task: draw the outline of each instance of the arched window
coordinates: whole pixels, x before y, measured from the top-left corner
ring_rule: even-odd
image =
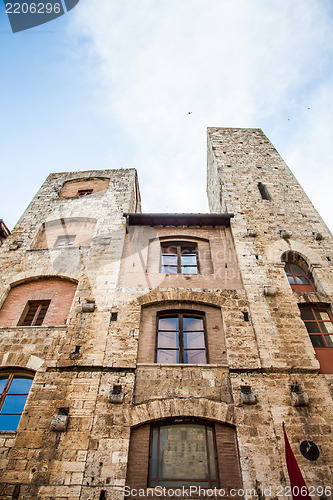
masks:
[[[286,263],[284,268],[289,282],[291,287],[293,291],[304,292],[314,292],[315,290],[310,277],[307,264],[303,258],[297,254],[293,253],[291,256],[286,254],[282,255],[282,260]]]
[[[0,431],[16,431],[18,425],[32,384],[33,379],[33,375],[24,375],[17,373],[12,373],[4,375],[0,375]]]
[[[156,362],[172,364],[178,363],[193,364],[203,364],[207,363],[205,323],[205,318],[204,314],[196,313],[189,311],[175,312],[159,313],[157,319],[157,333],[156,356]]]

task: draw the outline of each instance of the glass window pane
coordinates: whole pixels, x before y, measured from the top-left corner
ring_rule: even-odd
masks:
[[[175,331],[179,330],[179,328],[178,317],[169,317],[165,318],[160,318],[159,321],[159,328],[157,329],[164,331]]]
[[[203,325],[203,319],[199,318],[191,317],[183,317],[183,330],[186,331],[202,331],[204,330]]]
[[[7,396],[1,410],[1,413],[22,413],[27,397],[27,395],[17,396],[19,395],[7,395]]]
[[[316,322],[305,322],[305,326],[306,326],[308,332],[311,333],[319,333],[321,332],[319,326]]]
[[[158,429],[154,427],[153,431],[152,440],[153,438],[152,445],[152,449],[151,468],[151,476],[152,478],[156,478],[157,472],[157,460],[158,440]]]
[[[195,247],[186,247],[182,246],[181,249],[181,254],[182,256],[191,255],[196,255],[196,251]]]
[[[0,394],[2,393],[5,386],[7,382],[8,378],[3,378],[5,379],[0,379]]]
[[[177,247],[175,246],[171,246],[169,247],[163,247],[162,249],[162,253],[165,254],[172,254],[177,255]]]
[[[184,350],[184,363],[191,364],[206,364],[206,355],[205,350]]]
[[[184,332],[184,348],[195,349],[205,348],[205,344],[204,333],[202,332]]]
[[[310,335],[310,338],[313,346],[316,347],[326,347],[326,345],[322,336],[320,335]]]
[[[299,275],[297,274],[304,275],[306,274],[304,270],[298,266],[294,264],[289,263],[291,270],[292,268],[293,273]]]
[[[208,455],[210,463],[211,479],[216,479],[216,473],[215,458],[214,443],[213,434],[213,430],[211,427],[207,427],[207,431],[208,451]]]
[[[8,393],[11,394],[15,394],[19,393],[28,394],[32,384],[32,379],[30,378],[25,378],[14,376],[14,378],[10,386]]]
[[[327,343],[328,347],[333,347],[333,335],[325,335],[325,339]]]
[[[315,310],[315,314],[317,318],[317,319],[321,320],[330,321],[330,318],[326,310],[324,309],[317,309]]]
[[[329,322],[321,322],[320,325],[324,333],[333,333],[333,323]]]
[[[179,363],[179,351],[177,350],[163,350],[159,349],[157,352],[157,363],[170,364],[174,364]]]
[[[196,255],[190,256],[189,255],[183,256],[182,254],[181,259],[181,264],[184,266],[196,266],[197,264],[197,262]]]
[[[309,284],[309,283],[308,279],[304,276],[296,276],[295,279],[296,279],[296,283],[299,284]]]
[[[191,479],[204,481],[208,479],[208,469],[206,444],[205,427],[200,425],[172,425],[167,427],[167,434],[163,433],[161,427],[160,442],[160,477],[170,480],[191,480]]]
[[[315,318],[315,317],[312,310],[310,309],[301,309],[301,318],[304,320],[314,320]]]
[[[177,266],[177,256],[171,255],[162,255],[162,264],[165,266]]]
[[[16,431],[21,415],[1,415],[0,413],[0,430],[7,431]]]
[[[198,274],[198,272],[197,267],[192,267],[182,266],[181,269],[181,273],[184,274]]]
[[[295,284],[295,280],[293,276],[288,276],[289,285],[290,284]]]
[[[178,332],[159,332],[158,335],[158,348],[178,348],[179,346],[179,339]]]
[[[284,269],[286,273],[287,274],[291,274],[291,269],[290,271],[289,265],[290,264],[286,263]]]
[[[176,274],[178,272],[177,267],[178,266],[172,267],[174,266],[162,266],[161,272],[162,271],[164,273],[172,274]]]

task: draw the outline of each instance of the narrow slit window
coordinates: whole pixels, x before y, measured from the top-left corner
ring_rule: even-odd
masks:
[[[258,184],[258,188],[260,192],[262,199],[271,201],[271,197],[266,186],[260,182]]]
[[[49,306],[51,301],[49,300],[44,300],[40,301],[28,301],[28,302],[24,310],[20,320],[17,326],[41,326],[43,322],[47,312]]]

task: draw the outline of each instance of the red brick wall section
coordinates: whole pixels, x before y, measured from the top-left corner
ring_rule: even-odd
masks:
[[[238,490],[242,488],[242,482],[238,454],[235,429],[227,425],[215,424],[216,444],[217,448],[220,488],[226,489],[226,494],[225,498],[231,498],[227,493],[230,489],[234,489]],[[133,489],[146,489],[148,484],[149,462],[149,451],[150,425],[148,424],[136,428],[132,430],[130,442],[126,485]],[[164,496],[152,496],[150,493],[149,496],[139,498],[165,498]],[[166,498],[180,498],[175,496],[167,496]],[[238,496],[233,495],[232,498],[238,499]],[[130,496],[131,500],[138,497]],[[208,498],[216,498],[211,496]],[[194,496],[191,498],[198,498]]]
[[[0,327],[10,327],[17,326],[26,305],[29,300],[51,300],[50,304],[43,322],[43,326],[58,326],[65,325],[73,300],[77,285],[71,281],[59,279],[48,279],[40,279],[18,285],[12,288],[0,311]]]
[[[200,304],[183,302],[185,303],[171,303],[143,308],[142,313],[139,338],[138,363],[153,363],[155,360],[156,330],[157,312],[172,310],[176,311],[179,310],[196,311],[205,313],[208,355],[210,364],[218,364],[227,363],[224,333],[222,323],[221,311],[219,308],[206,306]]]
[[[93,191],[92,196],[97,193],[102,193],[100,192],[106,191],[109,185],[110,179],[106,178],[92,178],[88,179],[78,179],[71,181],[66,182],[63,186],[60,197],[70,198],[77,197],[79,190],[88,190],[92,189]]]
[[[82,219],[83,220],[78,219],[70,220],[68,219],[60,220],[61,219],[46,223],[45,227],[39,235],[35,247],[37,249],[53,248],[57,240],[58,236],[64,236],[66,235],[75,236],[73,247],[85,246],[89,246],[95,229],[96,223],[95,219],[88,220]]]

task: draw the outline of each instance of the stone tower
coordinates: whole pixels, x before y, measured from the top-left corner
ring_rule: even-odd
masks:
[[[282,421],[312,497],[330,498],[333,457],[330,442],[332,431],[332,399],[330,393],[333,369],[332,357],[332,237],[277,152],[259,129],[208,129],[208,192],[211,214],[142,214],[136,170],[112,170],[51,174],[33,200],[11,234],[4,239],[0,252],[2,281],[0,295],[0,437],[1,462],[0,499],[117,500],[143,498],[249,498],[288,497],[289,481],[285,462]]]

